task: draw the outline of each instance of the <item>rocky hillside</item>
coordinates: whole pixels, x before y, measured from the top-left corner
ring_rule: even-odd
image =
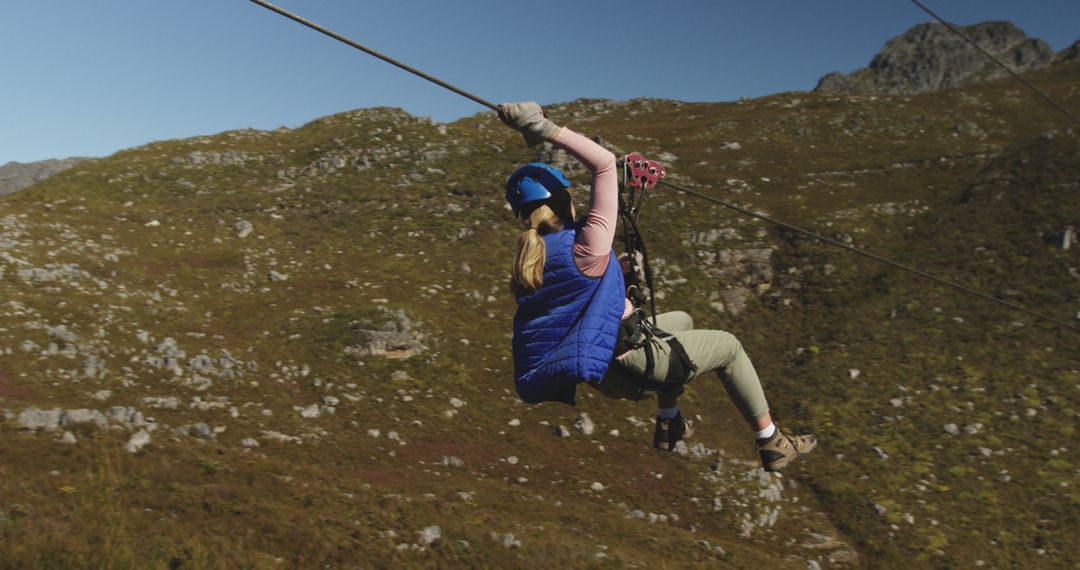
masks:
[[[0,561],[26,568],[714,567],[1070,567],[1080,563],[1080,467],[1072,450],[1080,407],[1080,360],[1077,334],[947,290],[671,191],[656,191],[641,215],[657,275],[660,310],[687,309],[700,325],[736,332],[757,364],[775,413],[785,425],[819,433],[821,449],[780,476],[760,471],[748,432],[715,376],[697,378],[682,405],[702,426],[690,444],[669,455],[650,450],[653,404],[608,401],[582,387],[577,407],[520,404],[512,390],[509,334],[514,307],[505,286],[517,227],[503,207],[501,187],[507,173],[535,156],[489,112],[442,125],[392,109],[366,109],[329,116],[294,130],[233,132],[153,144],[82,164],[0,202]],[[918,97],[787,94],[734,103],[581,100],[549,108],[552,119],[617,146],[666,160],[670,179],[1060,317],[1080,312],[1080,248],[1064,249],[1056,236],[1080,224],[1080,143],[1077,132],[1011,82],[996,81]],[[1080,107],[1080,65],[1066,62],[1032,76],[1065,105]],[[588,176],[570,167],[581,200]],[[576,166],[550,149],[544,156]]]
[[[866,67],[847,74],[835,72],[823,76],[814,91],[826,93],[853,93],[907,95],[930,92],[953,87],[970,82],[1002,77],[1008,74],[941,23],[928,23],[918,25],[888,42]],[[1075,57],[1075,46],[1056,55],[1047,43],[1037,38],[1030,38],[1019,28],[1009,22],[998,21],[958,27],[981,47],[1017,71],[1030,71],[1045,68],[1057,60],[1062,61]]]
[[[8,194],[30,186],[43,180],[57,173],[90,159],[81,157],[72,157],[64,159],[52,159],[28,163],[10,162],[0,167],[0,195]]]
[[[1055,63],[1070,61],[1080,59],[1080,40],[1078,40],[1068,47],[1057,54],[1055,58]]]

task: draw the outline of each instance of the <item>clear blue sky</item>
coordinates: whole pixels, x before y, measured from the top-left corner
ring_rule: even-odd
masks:
[[[320,116],[357,108],[386,105],[447,121],[482,111],[480,106],[270,12],[246,0],[2,0],[0,14],[0,164],[79,155],[100,156],[149,142],[247,127],[270,129],[283,125],[295,127]],[[832,70],[849,71],[866,65],[886,40],[929,18],[907,0],[778,0],[766,1],[687,0],[664,3],[633,0],[555,0],[543,3],[506,0],[277,0],[281,6],[492,101],[533,100],[548,103],[587,97],[628,98],[643,96],[698,101],[722,101],[814,87],[818,77]],[[951,22],[969,24],[992,19],[1010,20],[1059,51],[1080,37],[1080,0],[929,0],[929,5]]]

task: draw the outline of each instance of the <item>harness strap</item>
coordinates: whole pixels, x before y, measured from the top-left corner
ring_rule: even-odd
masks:
[[[652,345],[650,342],[646,341],[644,348],[646,357],[646,366],[643,375],[646,381],[651,380],[655,367],[655,357]]]
[[[659,392],[674,392],[681,396],[684,384],[692,378],[697,370],[697,365],[693,363],[682,343],[673,335],[655,327],[644,315],[644,309],[637,309],[620,325],[620,335],[617,345],[616,354],[639,348],[645,350],[646,364],[643,373],[632,375],[640,386],[639,401],[649,389]],[[665,342],[670,348],[667,371],[663,380],[653,380],[656,363],[656,357],[653,339]]]
[[[668,373],[665,379],[666,383],[676,382],[680,384],[684,384],[692,378],[697,369],[697,365],[692,362],[685,348],[679,340],[673,336],[667,341],[671,350],[671,354],[676,357],[669,359],[669,364]],[[680,365],[678,367],[674,366],[676,362]]]

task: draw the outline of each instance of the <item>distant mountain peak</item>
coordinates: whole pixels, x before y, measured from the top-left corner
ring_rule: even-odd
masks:
[[[86,157],[72,157],[63,159],[52,159],[27,163],[12,161],[0,166],[0,195],[9,194],[38,183],[55,174],[90,159]]]
[[[975,81],[991,79],[1007,75],[1004,71],[944,25],[937,23],[924,23],[913,27],[903,34],[892,39],[876,54],[868,66],[848,74],[833,72],[820,79],[814,91],[832,93],[864,93],[909,95],[936,91]],[[1029,38],[1023,30],[1008,21],[989,21],[959,28],[978,45],[1017,71],[1029,71],[1044,68],[1055,62],[1070,59],[1069,50],[1077,51],[1077,44],[1057,55],[1046,42],[1037,38]]]

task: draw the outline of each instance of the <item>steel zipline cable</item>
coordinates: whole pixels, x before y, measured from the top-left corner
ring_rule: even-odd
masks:
[[[346,44],[411,73],[474,101],[493,110],[498,111],[497,105],[448,83],[406,64],[363,45],[306,19],[263,0],[249,0],[259,5]]]
[[[1024,313],[1080,332],[1080,327],[1053,317],[1039,313],[949,280],[944,279],[903,264],[793,225],[700,192],[662,180],[659,184],[690,195],[709,201],[751,217],[756,218],[825,243],[841,248],[861,256],[866,257],[938,283]]]
[[[944,279],[799,227],[686,187],[661,180],[660,185],[697,197],[752,217],[790,230],[827,244],[832,245],[955,289],[1076,331],[1080,333],[1080,327],[1059,319],[1033,311],[954,282]],[[249,0],[252,2],[357,49],[465,97],[498,112],[498,106],[484,99],[365,46],[306,19],[263,0]]]
[[[989,52],[955,26],[939,16],[919,0],[910,0],[918,7],[945,26],[1019,81],[1073,121],[1080,125],[1080,117],[1070,111],[1047,94],[1024,78],[1011,68]]]

